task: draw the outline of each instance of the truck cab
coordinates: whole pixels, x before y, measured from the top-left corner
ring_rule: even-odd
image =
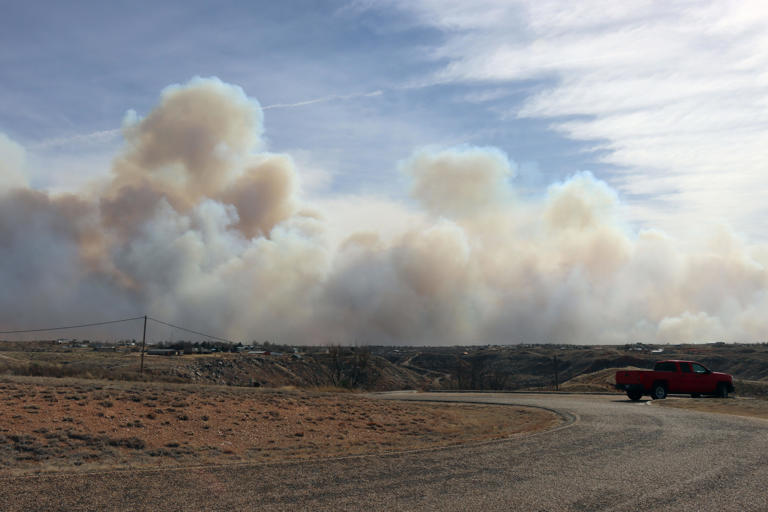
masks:
[[[616,388],[627,392],[628,397],[633,400],[639,400],[644,394],[648,394],[654,399],[664,399],[668,393],[689,394],[693,397],[704,395],[712,395],[723,397],[734,391],[732,377],[728,374],[711,371],[702,364],[694,361],[674,360],[656,362],[653,370],[639,370],[617,371],[616,376]]]

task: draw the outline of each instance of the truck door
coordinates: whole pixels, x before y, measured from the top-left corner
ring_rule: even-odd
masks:
[[[680,369],[679,380],[679,388],[674,391],[682,393],[692,393],[697,392],[695,388],[697,384],[694,374],[691,369],[690,363],[686,362],[679,362],[678,364]]]
[[[691,392],[704,393],[713,393],[715,390],[715,383],[710,372],[702,365],[697,363],[691,363],[693,374],[693,385],[696,389]]]

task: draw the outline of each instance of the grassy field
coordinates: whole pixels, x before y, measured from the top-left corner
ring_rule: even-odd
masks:
[[[357,394],[170,384],[5,376],[0,382],[0,473],[134,467],[178,466],[290,460],[306,458],[342,456],[426,448],[502,438],[518,433],[550,427],[559,423],[559,417],[546,411],[521,407],[401,403],[368,399]]]
[[[720,399],[714,398],[701,398],[697,399],[687,398],[675,398],[675,399],[656,401],[660,406],[669,407],[673,407],[710,413],[726,414],[738,416],[758,418],[768,420],[768,401],[761,399],[737,398]]]

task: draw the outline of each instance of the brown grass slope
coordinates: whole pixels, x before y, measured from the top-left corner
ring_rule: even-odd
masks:
[[[618,392],[614,387],[616,382],[615,375],[617,371],[626,370],[637,370],[637,367],[628,366],[620,368],[608,368],[595,372],[579,375],[563,383],[559,388],[564,391],[583,392]]]
[[[116,382],[76,379],[5,376],[0,381],[0,474],[42,470],[93,469],[278,461],[311,457],[362,454],[424,448],[495,439],[556,425],[561,420],[553,413],[533,408],[464,405],[460,404],[422,404],[368,399],[357,394],[162,383]]]

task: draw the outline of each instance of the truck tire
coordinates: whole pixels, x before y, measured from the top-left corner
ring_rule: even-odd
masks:
[[[667,395],[667,390],[665,384],[660,382],[661,383],[654,383],[651,392],[651,396],[653,400],[661,399],[665,399]]]
[[[717,386],[716,391],[716,396],[719,398],[728,398],[728,389],[727,385],[723,383],[719,383]]]
[[[638,401],[641,399],[642,395],[642,391],[636,390],[630,390],[632,391],[627,391],[627,395],[630,400],[634,401]]]

